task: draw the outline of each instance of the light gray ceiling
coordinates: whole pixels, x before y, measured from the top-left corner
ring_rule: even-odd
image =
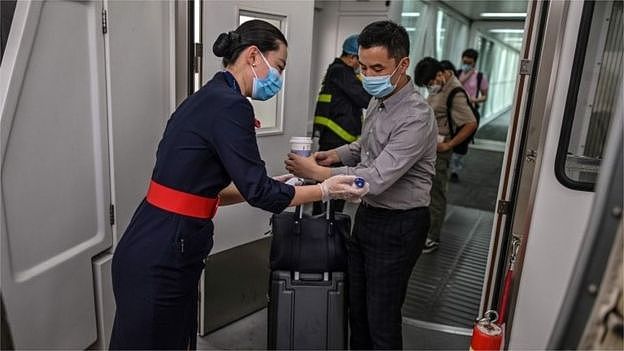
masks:
[[[463,15],[473,20],[489,20],[482,17],[479,15],[484,12],[507,13],[527,13],[528,0],[479,0],[475,1],[461,0],[441,0],[441,2],[454,9]],[[524,20],[524,18],[514,18],[517,20]],[[515,20],[510,18],[506,18],[505,20]],[[496,18],[488,18],[491,20],[496,20]]]

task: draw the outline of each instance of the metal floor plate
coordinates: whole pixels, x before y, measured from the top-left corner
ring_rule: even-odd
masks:
[[[447,209],[447,217],[443,226],[440,247],[432,253],[421,255],[412,273],[409,284],[403,309],[404,317],[428,323],[432,325],[442,325],[463,328],[472,328],[473,321],[477,316],[481,295],[481,291],[487,262],[490,234],[494,213],[476,209],[449,205]]]

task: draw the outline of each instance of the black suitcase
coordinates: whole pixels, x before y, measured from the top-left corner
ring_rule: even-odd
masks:
[[[346,270],[346,254],[345,241],[350,229],[350,219],[347,215],[334,213],[333,209],[328,208],[323,222],[323,217],[305,219],[302,210],[299,206],[295,213],[282,213],[273,217],[273,225],[274,235],[271,250],[271,266],[272,270],[269,288],[268,323],[267,349],[313,350],[326,349],[347,349],[347,323],[346,284],[344,272],[322,272],[327,268],[339,267]],[[287,228],[293,228],[297,233],[289,233]],[[314,272],[318,267],[323,270]]]
[[[316,274],[285,271],[273,271],[271,275],[268,314],[268,349],[308,350],[331,349],[347,349],[347,329],[345,289],[345,274],[341,272],[323,273]]]

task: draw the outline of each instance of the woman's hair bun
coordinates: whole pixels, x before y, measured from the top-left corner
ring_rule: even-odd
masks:
[[[213,53],[218,57],[229,57],[241,41],[241,37],[240,34],[234,31],[231,31],[227,33],[221,33],[218,37],[213,45]]]

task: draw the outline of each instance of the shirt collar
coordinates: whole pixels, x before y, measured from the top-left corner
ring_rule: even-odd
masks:
[[[225,81],[228,86],[236,92],[240,94],[242,94],[241,90],[235,78],[232,73],[226,70],[225,70],[221,72]]]
[[[416,91],[410,76],[406,75],[408,82],[399,90],[394,93],[394,94],[387,98],[375,98],[378,102],[378,106],[381,108],[391,108],[398,104],[406,97],[412,95]]]

